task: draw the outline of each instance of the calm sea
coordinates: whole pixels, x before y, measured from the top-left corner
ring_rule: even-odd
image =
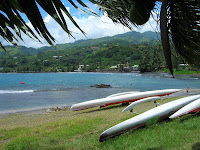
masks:
[[[13,73],[9,74],[0,74],[0,113],[21,111],[26,110],[45,108],[57,106],[69,106],[76,103],[88,100],[96,99],[105,97],[112,94],[131,91],[142,91],[162,89],[167,89],[180,88],[185,89],[188,87],[191,89],[200,89],[200,78],[196,77],[188,76],[178,76],[174,79],[170,78],[165,78],[167,74],[155,74],[147,73],[149,74],[131,73],[20,73],[16,74]],[[109,84],[113,87],[111,88],[95,88],[89,86],[96,84],[102,84],[100,83]],[[20,82],[24,82],[26,84],[21,84]]]

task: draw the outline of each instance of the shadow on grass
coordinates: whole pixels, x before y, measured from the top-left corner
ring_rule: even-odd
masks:
[[[200,142],[195,143],[192,147],[192,150],[200,150]]]
[[[126,106],[121,104],[119,105],[110,106],[99,108],[100,109],[91,110],[84,112],[80,112],[80,114],[89,113],[96,112],[104,110],[107,110],[115,108],[123,107]]]
[[[180,121],[180,123],[182,123],[187,120],[193,117],[200,117],[200,111],[198,112],[197,112],[193,114],[186,115],[186,116],[181,118]]]
[[[164,148],[162,147],[156,147],[154,148],[149,148],[145,150],[164,150]]]

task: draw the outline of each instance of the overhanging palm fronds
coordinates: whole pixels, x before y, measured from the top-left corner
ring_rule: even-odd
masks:
[[[132,29],[132,24],[129,17],[129,11],[131,7],[132,2],[127,0],[99,0],[97,1],[89,0],[93,3],[97,4],[99,8],[99,10],[106,14],[113,22],[117,24],[121,24],[130,29]],[[136,25],[135,23],[134,25]]]
[[[174,0],[170,2],[169,6],[170,6],[171,15],[170,27],[172,39],[176,49],[177,53],[181,55],[185,60],[191,64],[196,66],[200,66],[200,59],[199,61],[200,55],[200,1],[198,0]]]
[[[133,25],[137,27],[139,26],[137,25],[142,25],[148,21],[150,16],[151,12],[155,5],[155,0],[99,0],[95,1],[91,0],[90,1],[97,4],[102,12],[107,14],[108,17],[112,19],[114,23],[119,23],[131,29]]]
[[[16,8],[14,7],[20,7],[15,3],[11,4],[10,1],[9,1],[4,0],[0,1],[0,35],[7,41],[15,45],[17,45],[18,40],[17,37],[23,40],[21,36],[21,31],[25,33],[27,36],[32,37],[29,35],[31,35],[36,39],[39,41],[39,40],[32,30],[29,28],[19,14]],[[14,35],[12,31],[14,31],[16,35]],[[2,47],[4,46],[0,43]]]
[[[170,17],[169,16],[168,11],[167,13],[168,5],[169,1],[167,0],[165,1],[163,1],[162,4],[160,14],[160,23],[161,39],[162,47],[166,63],[172,76],[174,77],[173,74],[173,67],[171,57],[171,52],[169,40],[169,39],[168,22]]]
[[[0,35],[7,41],[15,45],[17,45],[18,39],[20,39],[23,41],[21,34],[21,32],[23,32],[28,36],[39,41],[41,41],[39,39],[32,30],[32,29],[27,26],[25,21],[23,19],[20,14],[20,12],[25,14],[33,26],[38,35],[46,39],[49,44],[52,45],[55,40],[51,34],[49,32],[46,27],[40,12],[38,8],[38,4],[39,5],[58,23],[66,33],[73,37],[70,30],[68,29],[67,24],[63,15],[63,11],[75,26],[84,34],[86,33],[79,27],[79,26],[75,21],[63,4],[60,0],[26,0],[28,1],[22,0],[1,0],[0,3]],[[94,11],[90,10],[81,0],[78,0],[78,3],[86,9],[86,11],[79,8],[74,4],[72,0],[68,1],[76,8],[80,10],[89,14],[90,14],[90,12],[96,15],[97,15]],[[0,42],[0,46],[3,47],[3,46]]]

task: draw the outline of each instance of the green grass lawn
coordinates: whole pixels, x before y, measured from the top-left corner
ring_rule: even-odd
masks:
[[[104,142],[99,142],[99,137],[103,131],[121,122],[134,116],[134,114],[127,112],[123,113],[121,112],[126,106],[115,105],[115,106],[103,108],[95,108],[82,111],[73,112],[69,110],[42,114],[12,114],[4,116],[0,118],[0,149],[4,150],[5,149],[19,150],[23,149],[32,150],[42,150],[65,149],[74,150],[103,149],[114,150],[118,149],[143,150],[178,149],[182,150],[195,149],[200,149],[200,114],[184,116],[178,119],[171,120],[167,120],[153,124],[147,127],[134,130],[125,133],[117,137],[108,140]],[[153,102],[149,102],[135,107],[135,111],[142,112],[154,107]],[[165,103],[174,99],[169,99],[163,100],[158,103]]]
[[[185,69],[181,70],[174,70],[174,74],[181,75],[185,74],[188,75],[193,75],[200,74],[200,71],[188,70],[183,70]],[[161,71],[166,72],[170,73],[169,72],[169,70],[168,69],[164,69]]]

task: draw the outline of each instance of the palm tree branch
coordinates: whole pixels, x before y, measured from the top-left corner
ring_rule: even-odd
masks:
[[[35,30],[40,36],[42,35],[48,42],[49,43],[52,45],[53,45],[52,41],[55,42],[55,40],[51,35],[47,29],[43,21],[43,19],[38,8],[36,3],[35,0],[31,0],[25,1],[17,0],[17,1],[21,7],[23,11],[26,15],[33,26]],[[33,12],[34,9],[34,14]]]
[[[23,41],[23,39],[21,35],[21,32],[23,32],[28,36],[33,39],[35,39],[40,42],[41,42],[38,37],[38,35],[46,39],[47,42],[52,46],[54,41],[55,43],[55,40],[51,34],[49,32],[46,27],[40,12],[38,8],[38,4],[60,25],[64,31],[70,35],[72,37],[73,37],[72,32],[68,29],[66,21],[64,17],[64,14],[68,15],[67,16],[74,25],[85,35],[85,33],[79,26],[73,18],[60,0],[30,0],[26,1],[18,0],[1,0],[0,3],[0,12],[1,16],[5,16],[0,21],[1,36],[6,40],[13,43],[13,44],[17,45],[18,39],[16,38],[21,38],[19,39]],[[97,14],[88,7],[80,0],[78,0],[78,3],[82,6],[89,11],[88,12],[84,10],[77,7],[72,0],[68,0],[74,7],[83,12],[92,15],[89,12],[95,15],[98,16]],[[25,22],[19,13],[19,12],[24,13],[27,17],[35,30],[38,34],[36,37],[36,35],[33,31]],[[0,45],[2,48],[2,42]],[[4,27],[7,26],[9,27]]]
[[[132,25],[137,26],[137,25],[131,22],[129,16],[129,12],[132,2],[127,1],[123,0],[99,0],[97,3],[98,6],[103,13],[107,14],[108,17],[112,19],[113,22],[117,24],[121,24],[130,29],[132,29]]]
[[[199,66],[200,64],[199,57],[200,59],[200,42],[199,38],[200,28],[200,14],[199,1],[197,0],[192,1],[186,0],[174,0],[176,1],[171,1],[170,5],[171,17],[170,29],[171,31],[171,36],[176,49],[177,53],[181,55],[186,61],[192,65]]]
[[[56,3],[55,5],[54,1],[50,0],[44,0],[46,1],[41,0],[37,0],[38,4],[52,17],[55,21],[57,21],[58,24],[62,27],[65,32],[66,32],[71,36],[72,36],[71,33],[68,28],[65,20],[59,6],[58,5],[60,4]]]
[[[162,47],[166,62],[171,74],[172,74],[173,77],[173,70],[171,56],[171,51],[169,41],[169,35],[168,28],[167,24],[168,26],[167,10],[168,1],[166,0],[167,1],[163,1],[162,3],[160,15],[160,23],[161,39]]]
[[[78,3],[90,12],[94,14],[95,16],[99,16],[98,15],[95,11],[92,10],[85,4],[80,0],[77,0]],[[91,14],[79,8],[79,10],[80,10],[90,15],[91,15]]]

